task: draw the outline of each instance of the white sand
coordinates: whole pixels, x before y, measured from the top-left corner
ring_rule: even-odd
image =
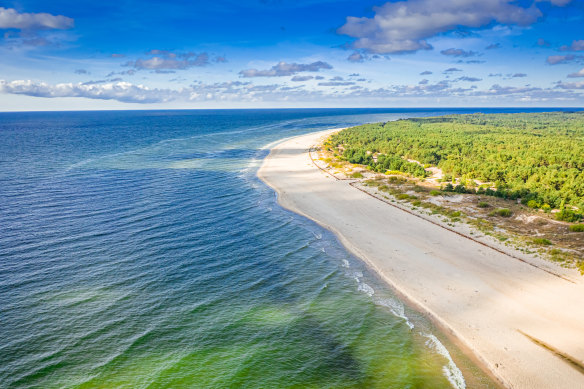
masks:
[[[468,348],[505,386],[515,388],[584,388],[584,371],[530,339],[525,334],[552,347],[584,366],[584,279],[570,270],[557,268],[557,272],[577,281],[572,283],[465,238],[391,206],[350,186],[348,181],[339,181],[317,168],[310,159],[308,149],[332,131],[327,131],[289,139],[274,147],[258,172],[258,176],[279,193],[279,203],[286,208],[312,219],[335,233],[349,250],[365,261],[402,295],[427,314]]]

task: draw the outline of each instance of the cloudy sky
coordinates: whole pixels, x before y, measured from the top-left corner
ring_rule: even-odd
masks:
[[[400,1],[344,0],[223,0],[201,1],[155,0],[103,0],[98,2],[63,0],[20,0],[0,2],[0,111],[105,109],[295,107],[392,107],[507,106],[572,107],[584,105],[584,0],[404,0]]]

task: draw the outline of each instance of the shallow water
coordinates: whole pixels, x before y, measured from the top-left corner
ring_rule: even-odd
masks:
[[[437,115],[446,111],[414,110],[245,110],[237,111],[188,111],[41,113],[0,114],[0,386],[8,388],[163,387],[335,387],[488,387],[493,384],[422,316],[408,308],[361,263],[346,252],[332,234],[309,221],[278,207],[274,193],[255,177],[257,168],[268,152],[263,146],[282,138],[328,128],[414,116]]]

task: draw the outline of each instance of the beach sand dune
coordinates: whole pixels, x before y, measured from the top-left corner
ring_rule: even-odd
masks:
[[[584,281],[572,271],[558,267],[557,272],[569,276],[564,279],[491,249],[387,204],[349,185],[349,181],[339,181],[317,168],[311,161],[308,150],[332,131],[309,134],[287,140],[274,147],[258,172],[259,177],[278,192],[280,205],[313,220],[334,232],[348,249],[363,260],[411,303],[427,314],[471,352],[505,387],[516,388],[584,388]]]

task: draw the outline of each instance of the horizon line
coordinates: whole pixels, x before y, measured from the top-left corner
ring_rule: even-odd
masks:
[[[373,110],[461,110],[484,109],[519,110],[523,109],[532,110],[550,109],[555,111],[560,110],[573,110],[584,111],[584,106],[550,106],[528,107],[520,106],[498,107],[494,106],[452,107],[444,107],[440,106],[438,107],[275,107],[271,108],[261,107],[237,108],[161,108],[129,109],[86,109],[42,110],[24,110],[6,111],[0,110],[0,114],[7,113],[32,113],[63,112],[149,112],[156,111],[160,112],[167,111],[225,111],[268,110],[337,110],[350,109]]]

